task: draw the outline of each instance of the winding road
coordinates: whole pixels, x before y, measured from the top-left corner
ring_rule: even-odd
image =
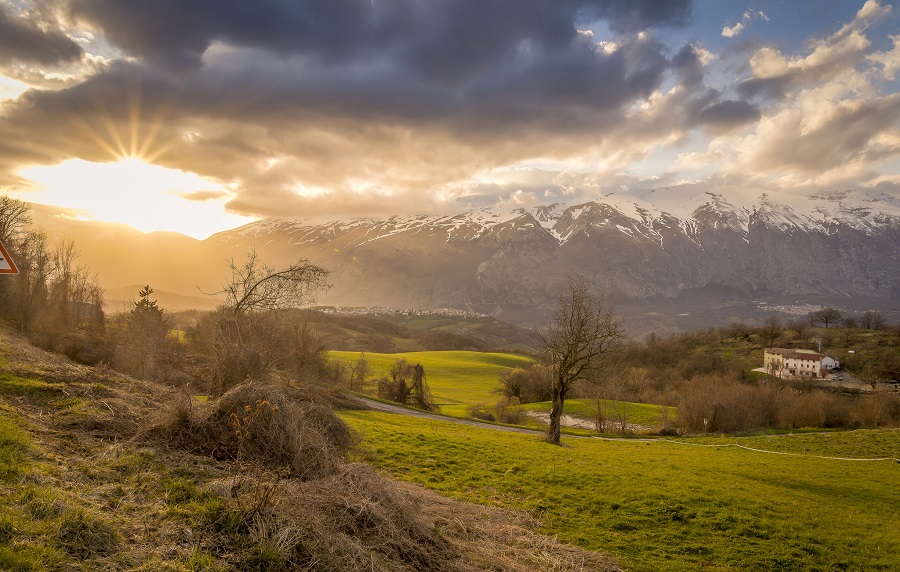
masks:
[[[525,434],[540,435],[545,435],[544,431],[488,423],[475,420],[456,418],[422,411],[385,403],[367,398],[356,394],[355,398],[368,407],[373,410],[380,411],[426,419],[450,422],[465,425],[501,431]],[[581,436],[567,435],[565,437],[576,437],[581,438]]]

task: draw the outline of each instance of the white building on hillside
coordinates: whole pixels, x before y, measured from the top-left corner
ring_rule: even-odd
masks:
[[[800,350],[780,348],[765,348],[764,353],[764,368],[770,375],[784,379],[800,378],[805,377],[819,379],[824,378],[833,370],[841,366],[839,361],[829,356],[819,354],[811,350]]]

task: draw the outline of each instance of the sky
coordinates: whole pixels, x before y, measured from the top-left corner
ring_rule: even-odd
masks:
[[[142,231],[169,230],[199,238],[264,217],[323,219],[451,212],[483,207],[509,207],[594,200],[613,193],[631,193],[689,185],[726,193],[748,188],[804,194],[852,187],[900,195],[900,10],[887,0],[309,0],[0,0],[0,191],[25,201],[64,207],[72,218],[126,223]]]

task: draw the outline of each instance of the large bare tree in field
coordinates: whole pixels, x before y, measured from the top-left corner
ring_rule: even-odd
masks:
[[[555,373],[551,390],[552,402],[547,441],[554,444],[560,444],[560,425],[565,399],[573,385],[580,380],[590,381],[603,365],[603,358],[613,349],[615,342],[623,338],[622,321],[614,315],[613,307],[606,293],[601,290],[593,291],[586,280],[580,277],[571,277],[561,294],[551,323],[542,336],[542,342]]]

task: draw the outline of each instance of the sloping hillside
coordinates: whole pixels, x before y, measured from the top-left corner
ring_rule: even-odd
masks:
[[[0,336],[0,570],[450,570],[617,570],[615,564],[596,553],[577,550],[535,533],[531,518],[449,500],[414,486],[385,479],[366,465],[349,462],[342,452],[348,443],[346,426],[329,412],[334,399],[313,388],[259,385],[230,392],[218,400],[203,403],[184,392],[129,378],[106,369],[79,366],[35,348],[7,331]]]

